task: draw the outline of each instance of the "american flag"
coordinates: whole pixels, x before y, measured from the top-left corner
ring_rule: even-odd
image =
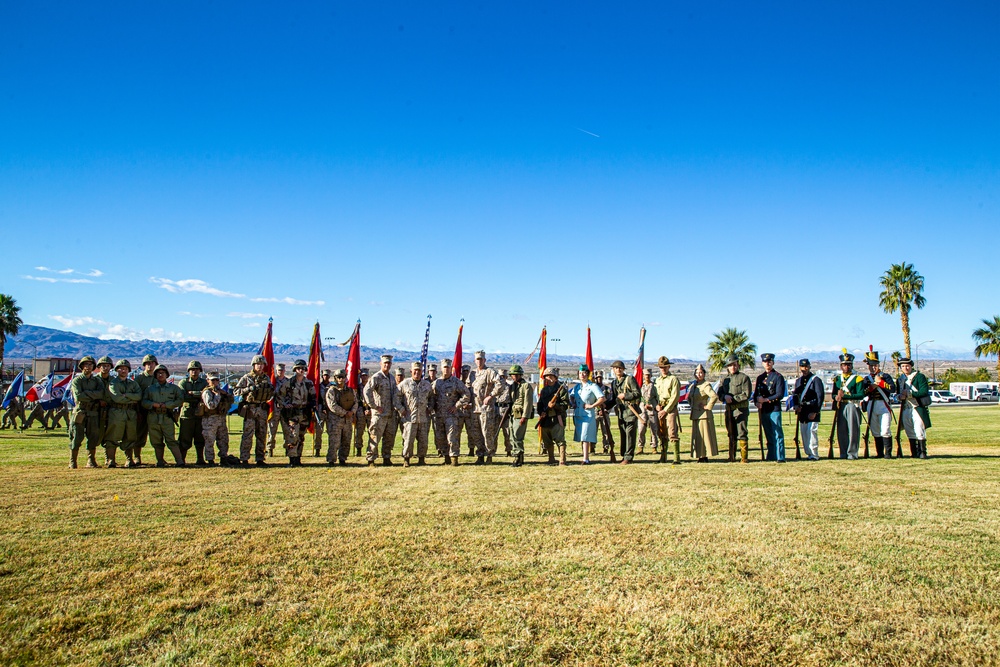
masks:
[[[427,317],[427,324],[425,332],[425,336],[422,348],[421,359],[422,372],[426,377],[428,356],[429,334],[431,323],[431,317],[430,313]]]

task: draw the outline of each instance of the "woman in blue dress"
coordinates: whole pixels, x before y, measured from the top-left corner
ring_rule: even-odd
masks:
[[[604,393],[600,386],[590,381],[590,370],[586,364],[579,366],[578,376],[579,382],[570,392],[570,402],[574,409],[573,417],[575,426],[574,440],[582,443],[583,455],[583,464],[590,464],[590,453],[597,440],[599,425],[597,419],[597,408],[605,402]]]

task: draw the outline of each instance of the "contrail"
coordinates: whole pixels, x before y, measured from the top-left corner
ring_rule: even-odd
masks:
[[[596,138],[600,138],[600,135],[594,133],[578,127],[574,129],[576,129],[581,132],[587,134]]]

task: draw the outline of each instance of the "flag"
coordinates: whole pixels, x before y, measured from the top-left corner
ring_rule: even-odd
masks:
[[[43,395],[53,376],[53,374],[49,374],[29,388],[25,394],[24,397],[27,402],[36,402]]]
[[[320,382],[321,362],[325,360],[322,348],[322,339],[320,335],[320,326],[318,322],[314,325],[310,347],[306,377],[313,382],[317,406],[321,405],[324,398],[322,394],[322,387]],[[315,426],[311,418],[308,430],[311,434],[315,432]]]
[[[547,332],[546,327],[543,326],[542,332],[540,338],[539,360],[538,365],[540,374],[544,371],[547,366]],[[539,392],[542,383],[539,381]]]
[[[63,395],[63,400],[67,403],[70,408],[75,408],[75,399],[71,390],[70,391],[70,387],[75,376],[75,367],[71,372],[71,373],[67,381],[66,388]]]
[[[357,392],[361,392],[360,379],[360,326],[361,322],[359,319],[349,340],[337,346],[350,345],[347,356],[346,369],[346,385]]]
[[[640,331],[640,342],[635,365],[634,376],[639,386],[641,387],[643,383],[644,361],[644,340],[646,331],[643,326]]]
[[[428,315],[427,325],[421,355],[421,360],[422,372],[426,377],[428,356],[429,336],[431,321],[431,314]]]
[[[594,364],[592,351],[591,330],[589,326],[587,328],[587,339],[585,361],[588,368],[588,380],[591,380],[594,369]]]
[[[265,374],[267,374],[273,385],[275,376],[273,344],[272,333],[273,318],[269,318],[266,332],[258,353],[258,355],[264,356],[266,363]]]
[[[453,370],[455,375],[461,379],[462,353],[462,336],[464,325],[464,318],[460,320],[460,324],[453,361]]]
[[[24,371],[22,370],[15,378],[9,387],[3,398],[0,408],[5,409],[8,407],[15,396],[20,396],[23,387],[24,377]]]
[[[39,399],[41,407],[45,410],[55,409],[59,408],[65,397],[69,395],[70,391],[70,384],[73,376],[72,374],[67,376],[58,382],[54,382],[54,375],[50,375],[49,383]]]
[[[688,400],[689,395],[691,388],[697,383],[693,380],[687,384],[682,386],[680,390],[678,401],[680,403]]]

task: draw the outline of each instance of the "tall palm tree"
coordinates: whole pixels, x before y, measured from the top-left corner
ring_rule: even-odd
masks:
[[[4,294],[0,294],[0,373],[2,373],[3,361],[4,360],[3,351],[8,336],[12,336],[16,335],[23,322],[19,314],[21,310],[16,304],[16,300],[11,296]]]
[[[741,368],[755,368],[757,346],[749,341],[746,331],[733,328],[727,328],[715,334],[715,339],[709,342],[707,348],[709,352],[709,360],[712,372],[722,371],[725,367],[725,361],[728,356],[735,355],[739,362]]]
[[[997,366],[998,378],[1000,378],[1000,316],[994,316],[993,320],[986,319],[982,320],[984,327],[976,329],[971,335],[977,343],[974,352],[976,358],[994,356],[998,357]]]
[[[895,368],[895,372],[898,376],[899,372],[900,359],[903,357],[899,351],[893,351],[891,355],[892,360]]]
[[[913,265],[905,263],[894,264],[880,277],[880,284],[882,291],[879,296],[879,304],[886,313],[900,312],[906,358],[911,356],[909,314],[913,306],[922,309],[927,302],[922,295],[924,284],[924,277],[914,270]]]

